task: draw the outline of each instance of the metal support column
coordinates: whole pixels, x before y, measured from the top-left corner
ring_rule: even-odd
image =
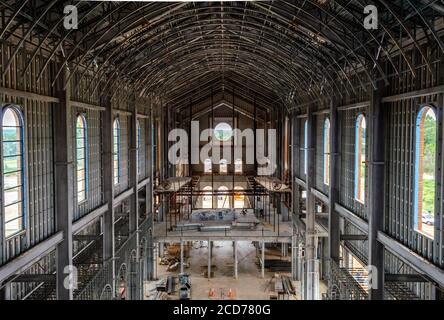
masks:
[[[159,251],[159,247],[160,243],[155,243],[157,244],[153,244],[153,279],[156,280],[157,278],[158,263]]]
[[[237,279],[238,279],[238,260],[237,245],[237,241],[233,241],[234,259],[234,278]]]
[[[113,112],[112,108],[111,97],[106,96],[102,98],[101,105],[106,109],[102,113],[102,144],[103,148],[102,153],[103,177],[104,195],[104,200],[107,204],[108,209],[103,216],[102,226],[103,230],[103,260],[111,275],[112,292],[112,297],[115,297],[115,277],[116,273],[115,260],[114,221],[114,215],[113,200],[114,196],[113,165]]]
[[[317,253],[317,241],[315,225],[315,198],[311,191],[312,188],[315,184],[315,136],[316,132],[315,121],[315,117],[310,108],[307,108],[308,119],[307,124],[308,128],[307,133],[307,159],[307,173],[306,184],[307,188],[306,192],[307,196],[307,202],[305,244],[305,261],[306,265],[305,270],[305,294],[304,296],[306,300],[317,300],[319,297],[319,277],[317,269],[318,260],[316,255]]]
[[[56,255],[56,286],[57,298],[60,300],[73,300],[73,289],[75,288],[77,280],[73,278],[75,274],[73,267],[73,252],[72,227],[74,200],[73,198],[74,190],[72,139],[72,126],[75,121],[72,117],[70,98],[70,85],[68,80],[69,74],[68,68],[64,68],[62,79],[59,84],[59,88],[66,88],[60,89],[58,93],[60,101],[60,105],[54,108],[54,126],[55,130],[54,135],[55,143],[54,141],[55,150],[54,154],[55,166],[55,211],[57,216],[56,221],[57,230],[63,231],[63,241],[57,246]]]
[[[154,212],[153,207],[153,174],[154,170],[153,165],[153,132],[153,123],[152,104],[150,107],[150,115],[146,123],[147,130],[145,130],[145,136],[147,140],[146,147],[146,160],[145,165],[147,168],[147,176],[149,180],[145,187],[145,200],[146,206],[145,210],[148,217],[151,228],[153,225]],[[147,260],[148,270],[154,271],[154,267],[153,267],[155,263],[153,251],[154,246],[153,239],[152,228],[148,235],[148,248],[150,254],[147,255]],[[143,280],[151,280],[154,276],[154,272],[147,272],[148,279]]]
[[[131,117],[130,120],[130,133],[129,176],[130,188],[133,188],[133,193],[130,198],[129,227],[130,235],[135,234],[136,247],[139,248],[140,243],[139,236],[139,212],[138,189],[138,130],[137,107],[135,95],[132,95],[130,102]],[[131,300],[140,300],[142,296],[139,296],[142,285],[139,281],[134,281],[137,283],[131,283],[131,286],[135,286],[134,290],[131,290],[130,296]],[[136,265],[140,266],[140,249],[136,251]],[[133,279],[140,279],[140,277],[134,276]],[[136,270],[132,270],[129,272],[138,272],[136,267]]]
[[[182,239],[180,242],[180,273],[183,274],[184,272],[184,244]]]
[[[368,234],[369,256],[368,260],[369,266],[369,295],[371,300],[382,300],[384,293],[384,248],[382,244],[377,241],[377,233],[382,230],[383,225],[384,197],[384,120],[380,97],[380,90],[374,90],[372,92],[369,110],[369,117],[368,130],[371,134],[367,138],[369,141],[369,160],[370,164],[369,171],[369,205],[367,206],[368,214],[369,233]]]
[[[261,277],[264,278],[265,278],[265,243],[263,240],[261,246],[262,246],[261,253]]]
[[[3,300],[12,300],[12,282],[9,283],[8,283],[4,286],[3,290],[4,290]]]
[[[330,103],[330,113],[329,117],[330,123],[330,162],[329,166],[330,172],[329,199],[329,212],[328,235],[329,233],[328,242],[328,256],[330,265],[329,269],[331,272],[331,264],[334,263],[339,265],[340,252],[340,217],[335,208],[335,203],[338,201],[340,185],[340,179],[338,179],[340,172],[339,163],[340,165],[340,152],[339,148],[340,130],[338,121],[338,112],[335,100],[333,99]],[[332,283],[328,282],[329,289],[332,289]],[[331,281],[331,277],[329,277],[329,281]]]
[[[211,258],[212,254],[211,241],[209,238],[208,243],[208,270],[207,268],[208,275],[208,279],[211,279],[211,266],[212,256]]]
[[[165,243],[163,242],[159,242],[159,257],[163,258],[164,254],[164,249]]]

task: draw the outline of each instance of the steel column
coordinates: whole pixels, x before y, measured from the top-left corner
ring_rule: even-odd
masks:
[[[262,241],[261,246],[261,277],[264,278],[265,278],[265,243],[266,242]]]
[[[77,280],[72,277],[76,274],[73,269],[73,252],[72,227],[74,200],[73,198],[74,190],[73,160],[72,143],[72,111],[70,103],[70,84],[65,82],[69,75],[69,70],[63,66],[63,81],[59,84],[60,88],[58,93],[60,101],[59,106],[55,107],[54,114],[54,144],[55,152],[54,156],[55,162],[55,205],[57,230],[63,231],[63,241],[57,245],[57,298],[60,300],[73,300],[73,290]]]
[[[139,248],[140,242],[139,227],[139,212],[138,189],[138,139],[138,130],[137,107],[135,95],[132,95],[129,102],[131,113],[130,122],[130,133],[129,176],[129,188],[133,189],[134,191],[130,198],[129,227],[130,236],[135,233],[136,248]],[[137,283],[131,285],[136,285],[136,289],[134,292],[140,293],[140,288],[138,287],[143,285],[138,280]],[[136,259],[137,265],[139,265],[140,257],[140,249],[136,250]],[[140,295],[135,297],[131,296],[132,301],[141,299]]]
[[[211,279],[211,266],[212,256],[211,258],[212,254],[211,241],[209,238],[208,243],[208,264],[207,269],[208,275],[208,279]]]
[[[340,162],[339,140],[340,134],[338,112],[335,100],[334,99],[330,101],[329,119],[330,117],[330,168],[329,166],[330,174],[329,197],[328,205],[329,203],[328,246],[328,253],[329,263],[335,263],[339,266],[339,261],[340,255],[339,251],[340,247],[340,215],[335,209],[335,205],[339,198],[340,182],[339,175],[340,177],[340,170],[339,166]],[[328,285],[330,290],[332,288],[331,277],[330,275]]]
[[[237,279],[238,279],[238,260],[237,245],[237,241],[233,241],[234,260],[234,278]]]
[[[383,112],[381,107],[380,90],[372,90],[369,112],[368,130],[371,134],[367,137],[369,144],[368,148],[369,152],[369,204],[367,208],[368,223],[369,227],[368,237],[369,253],[368,261],[369,267],[369,297],[373,300],[382,300],[384,296],[384,247],[377,239],[378,232],[382,231],[384,215],[384,141],[384,121]]]
[[[180,242],[180,273],[183,274],[184,272],[184,244],[182,239]]]
[[[114,223],[114,214],[113,201],[114,197],[113,160],[113,114],[111,97],[107,96],[103,96],[101,105],[106,108],[102,115],[102,155],[104,200],[108,205],[108,209],[103,218],[103,256],[104,264],[109,266],[112,279],[112,297],[115,297],[115,277],[116,273],[115,258]]]
[[[307,150],[307,179],[306,177],[307,188],[306,192],[307,196],[306,212],[305,253],[305,261],[306,265],[305,270],[305,294],[304,296],[306,300],[313,300],[318,299],[319,277],[317,274],[317,260],[316,251],[317,241],[315,225],[315,197],[312,193],[311,189],[315,186],[315,137],[316,133],[315,118],[311,108],[307,108]]]

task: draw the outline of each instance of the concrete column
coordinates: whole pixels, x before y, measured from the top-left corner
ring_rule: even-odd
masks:
[[[54,154],[55,168],[55,198],[56,226],[58,231],[63,231],[63,241],[57,246],[56,255],[56,284],[57,298],[60,300],[73,300],[73,290],[77,279],[72,278],[75,274],[72,261],[73,253],[72,227],[74,200],[74,183],[73,166],[72,129],[76,120],[72,115],[72,111],[70,101],[70,92],[71,88],[68,80],[69,72],[64,66],[63,76],[58,85],[59,89],[58,94],[60,101],[59,106],[54,107],[54,146],[55,150]],[[69,278],[69,282],[65,281]]]
[[[234,259],[234,278],[237,279],[238,279],[238,262],[237,245],[237,241],[234,241],[233,243]]]
[[[180,242],[180,273],[183,274],[184,272],[184,244],[182,239]]]
[[[305,260],[306,264],[305,269],[305,289],[306,293],[304,296],[306,300],[315,300],[319,295],[318,291],[319,289],[319,276],[316,277],[317,271],[316,267],[317,263],[316,248],[317,242],[315,226],[315,198],[310,189],[315,186],[315,138],[316,132],[315,121],[315,117],[310,107],[307,110],[308,119],[307,126],[307,141],[308,145],[307,156],[307,176],[306,181],[307,191],[307,202],[305,242]]]
[[[112,279],[111,284],[113,289],[112,292],[112,297],[115,297],[115,282],[116,270],[115,261],[114,220],[114,214],[113,201],[114,195],[113,162],[113,123],[114,119],[111,100],[111,97],[107,96],[102,98],[101,105],[106,109],[101,113],[102,117],[102,157],[104,200],[108,209],[103,216],[102,226],[103,230],[103,256],[104,264],[107,265],[110,271]]]
[[[209,238],[208,243],[208,271],[207,269],[208,275],[208,279],[211,279],[211,270],[212,254],[211,241]]]
[[[265,278],[265,243],[263,240],[261,246],[262,246],[261,255],[261,262],[262,260],[261,267],[261,277],[264,278]]]
[[[384,218],[383,214],[384,208],[384,154],[385,150],[384,131],[384,118],[381,106],[380,90],[372,91],[369,111],[368,130],[367,138],[369,142],[368,150],[369,154],[368,158],[370,163],[369,170],[369,205],[367,206],[368,214],[369,233],[368,234],[369,256],[368,260],[369,266],[369,282],[371,286],[369,293],[370,299],[375,300],[382,300],[384,293],[384,248],[382,244],[377,241],[377,235],[379,231],[382,231]]]

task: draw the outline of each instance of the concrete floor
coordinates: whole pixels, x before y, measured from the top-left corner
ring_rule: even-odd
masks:
[[[228,241],[214,241],[212,265],[217,266],[211,271],[214,271],[214,278],[208,280],[203,274],[207,267],[208,259],[208,251],[207,242],[194,242],[194,246],[190,251],[189,258],[185,260],[191,265],[184,271],[189,274],[192,286],[192,291],[191,295],[193,300],[209,300],[209,290],[214,289],[214,295],[211,299],[228,299],[228,294],[230,289],[234,296],[233,299],[246,300],[268,300],[270,297],[270,281],[275,274],[270,272],[265,272],[265,279],[261,278],[260,268],[256,263],[256,250],[252,243],[248,241],[239,241],[237,246],[238,248],[238,279],[234,279],[233,254],[232,242]],[[181,271],[173,272],[168,272],[166,266],[158,265],[158,278],[165,278],[169,275],[177,275]],[[177,294],[170,295],[170,299],[177,299]],[[294,284],[297,289],[300,287],[296,281]],[[297,297],[291,297],[292,300]]]

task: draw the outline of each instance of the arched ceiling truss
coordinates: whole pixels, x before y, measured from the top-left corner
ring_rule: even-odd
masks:
[[[375,87],[377,79],[387,82],[388,76],[381,63],[383,59],[390,64],[396,75],[407,72],[416,77],[413,58],[405,52],[405,42],[417,48],[424,65],[431,70],[431,64],[424,50],[424,42],[444,53],[444,44],[436,26],[444,14],[443,0],[307,0],[211,2],[149,2],[0,0],[0,10],[3,22],[0,28],[0,39],[15,42],[15,49],[1,70],[2,75],[9,71],[14,57],[24,45],[30,47],[32,52],[22,70],[23,76],[28,71],[34,58],[43,52],[49,59],[38,71],[38,79],[42,77],[51,60],[59,61],[52,85],[56,83],[66,65],[70,68],[70,77],[80,74],[80,79],[93,73],[88,92],[108,93],[122,83],[141,96],[157,95],[171,105],[179,107],[191,99],[202,99],[213,90],[234,90],[250,99],[256,98],[265,104],[292,105],[326,96],[349,94]],[[364,5],[375,4],[379,10],[379,29],[367,30],[363,27]],[[63,8],[68,4],[77,5],[79,14],[78,29],[65,30]],[[401,71],[399,59],[392,61],[395,52],[409,69]]]

